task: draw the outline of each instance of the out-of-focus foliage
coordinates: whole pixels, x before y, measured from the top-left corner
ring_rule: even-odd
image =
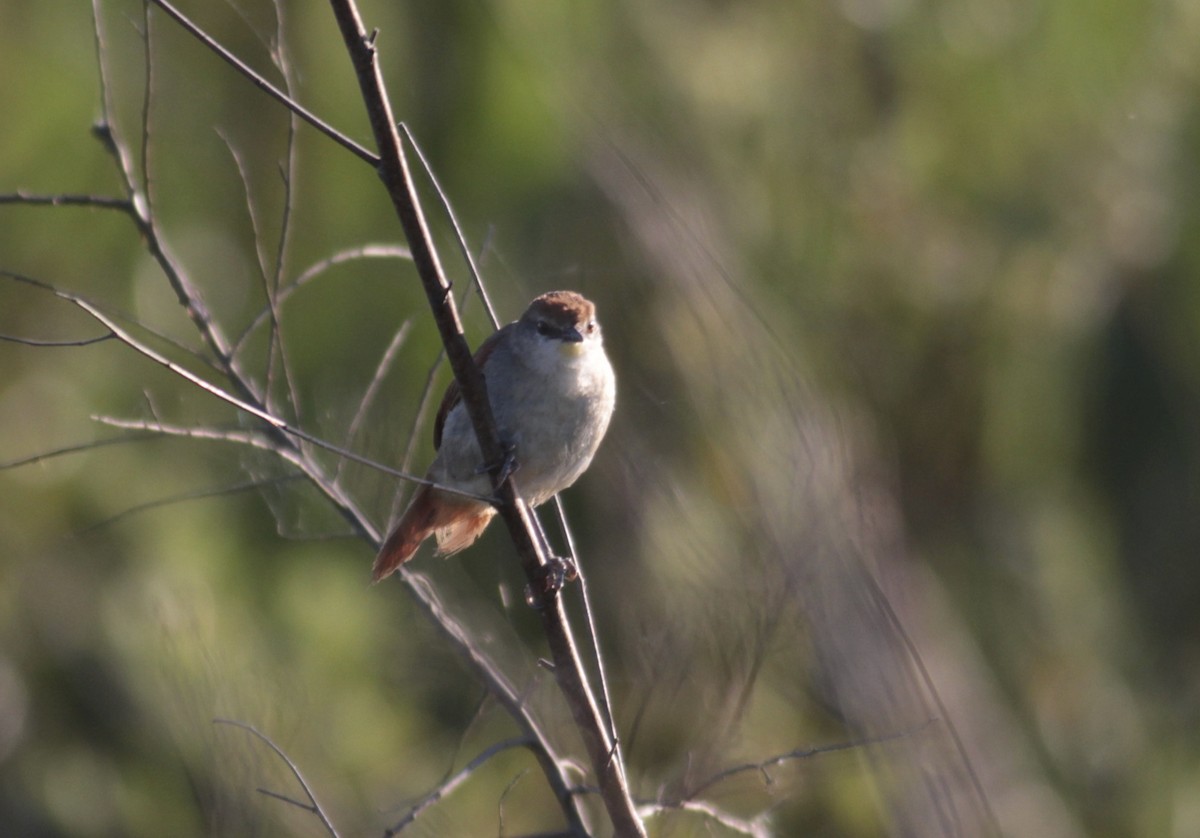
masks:
[[[573,287],[597,300],[621,386],[618,420],[593,469],[566,498],[592,588],[633,786],[643,799],[684,792],[723,767],[863,735],[905,734],[878,747],[824,755],[727,780],[706,796],[743,817],[770,807],[777,834],[875,836],[937,816],[982,822],[950,736],[877,602],[884,593],[920,651],[1005,834],[1047,836],[1200,834],[1200,4],[1187,0],[744,3],[690,0],[363,3],[394,98],[463,219],[503,318],[548,288]],[[264,730],[301,766],[345,834],[378,834],[448,772],[514,730],[395,587],[366,587],[371,552],[295,481],[117,515],[150,503],[285,474],[223,443],[146,440],[100,447],[0,471],[0,833],[36,836],[319,834],[315,819],[253,790],[295,792],[280,762],[244,732],[211,721],[230,717]],[[151,134],[142,138],[143,18],[138,2],[103,1],[114,123],[138,153],[147,138],[155,208],[165,236],[234,335],[263,307],[260,261],[271,272],[278,247],[288,115],[158,13],[151,14]],[[405,319],[412,329],[354,448],[399,464],[438,341],[410,266],[381,258],[336,266],[289,301],[283,332],[305,428],[340,444],[382,351]],[[0,192],[120,194],[111,160],[88,130],[101,111],[91,20],[84,4],[3,4],[0,15]],[[63,349],[0,342],[0,464],[117,434],[97,415],[214,425],[232,420],[224,407],[112,342]],[[196,335],[126,219],[101,210],[0,205],[0,267],[79,291],[194,348]],[[284,280],[345,247],[399,242],[399,227],[371,169],[305,126],[298,127]],[[533,761],[519,750],[499,757],[411,829],[427,835],[517,834],[561,825]],[[356,138],[368,136],[355,82],[326,5],[284,3],[283,34],[300,101]],[[458,560],[418,559],[466,614],[512,626],[540,654],[510,549],[498,531]],[[183,3],[201,24],[270,79],[276,17],[267,2]],[[91,337],[100,329],[60,300],[0,280],[0,334],[52,341]],[[346,485],[383,520],[393,505],[394,481],[352,466]],[[723,834],[698,816],[674,812],[651,821],[658,835]],[[559,728],[570,727],[544,674],[529,690]],[[448,269],[461,290],[469,279],[438,220]],[[466,321],[476,341],[489,329],[475,302]],[[247,358],[265,365],[261,331]],[[430,456],[424,430],[412,469]]]

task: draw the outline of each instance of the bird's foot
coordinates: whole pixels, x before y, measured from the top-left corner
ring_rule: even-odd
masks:
[[[495,485],[500,486],[505,482],[519,469],[520,465],[516,456],[516,444],[501,440],[502,456],[498,462],[484,463],[475,470],[477,474],[491,473],[495,475],[496,480]]]
[[[566,584],[578,578],[578,569],[573,560],[567,557],[551,556],[538,572],[536,580],[525,587],[525,599],[528,606],[539,610],[545,606],[549,599],[560,592]]]

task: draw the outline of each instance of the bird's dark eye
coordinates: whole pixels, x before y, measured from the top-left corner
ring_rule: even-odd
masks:
[[[599,329],[598,324],[595,320],[591,320],[586,324],[585,329],[588,334],[593,334]]]
[[[539,321],[537,324],[536,329],[539,335],[548,336],[555,334],[555,329],[548,323],[544,321]]]

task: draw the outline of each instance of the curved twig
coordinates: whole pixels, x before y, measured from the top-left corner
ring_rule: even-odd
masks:
[[[251,725],[234,720],[219,718],[214,718],[213,723],[233,726],[247,731],[270,747],[273,752],[282,759],[302,788],[309,801],[308,805],[276,793],[260,789],[261,792],[293,804],[313,813],[318,817],[332,838],[340,838],[336,829],[320,805],[300,770],[286,753],[269,737]]]
[[[277,291],[274,303],[277,309],[296,292],[317,278],[333,266],[358,259],[379,258],[410,259],[411,255],[407,248],[395,245],[364,245],[340,251],[315,263],[304,270],[291,282],[281,286]],[[234,342],[233,350],[235,355],[239,353],[251,334],[270,319],[272,310],[268,303],[252,320]]]
[[[506,750],[518,747],[527,747],[532,743],[528,737],[515,737],[495,743],[484,750],[459,771],[454,774],[429,793],[410,809],[401,820],[384,832],[385,838],[392,838],[416,820],[424,811],[449,795],[461,785],[479,768],[494,756]]]
[[[731,777],[744,773],[753,772],[761,774],[768,784],[773,781],[767,769],[792,761],[800,760],[823,754],[833,753],[902,739],[917,733],[934,723],[937,719],[928,719],[919,725],[903,731],[824,745],[798,748],[786,753],[773,756],[761,761],[733,766],[718,772],[691,789],[682,799],[692,802],[711,787]]]
[[[0,341],[41,348],[66,347],[81,347],[116,339],[116,334],[109,332],[102,335],[90,338],[71,340],[52,340],[28,338],[10,335],[0,334]]]

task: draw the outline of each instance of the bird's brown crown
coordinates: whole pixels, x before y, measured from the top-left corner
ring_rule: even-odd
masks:
[[[590,322],[595,316],[595,305],[575,291],[552,291],[537,297],[529,306],[526,317],[543,320],[564,326],[574,326]]]

